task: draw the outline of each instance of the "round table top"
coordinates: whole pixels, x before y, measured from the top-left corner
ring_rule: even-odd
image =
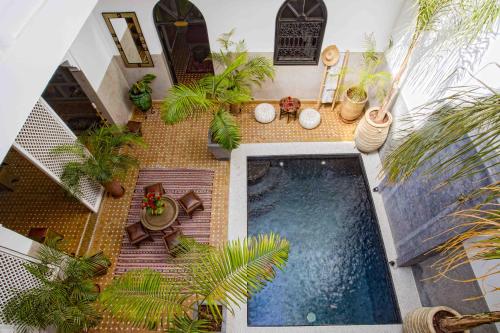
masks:
[[[301,106],[301,103],[299,99],[291,97],[285,97],[280,100],[279,105],[280,105],[280,109],[285,112],[291,112],[289,113],[295,112],[299,110]]]
[[[148,214],[144,207],[141,211],[141,222],[146,228],[150,230],[157,231],[165,229],[169,227],[177,219],[179,211],[179,207],[177,201],[173,198],[164,194],[162,197],[165,202],[165,208],[164,212],[160,215],[156,216],[156,215],[152,216]]]

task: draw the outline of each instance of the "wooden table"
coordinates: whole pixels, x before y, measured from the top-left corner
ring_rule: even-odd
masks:
[[[179,211],[179,207],[177,201],[173,198],[165,195],[162,197],[165,203],[165,208],[164,212],[160,215],[156,216],[156,215],[152,216],[147,213],[146,208],[143,208],[141,212],[141,222],[145,228],[150,230],[157,231],[162,230],[167,228],[175,222],[178,216]]]
[[[280,119],[284,116],[288,117],[287,118],[287,124],[290,120],[291,115],[295,121],[297,119],[298,111],[300,110],[301,104],[300,100],[296,98],[288,97],[286,97],[281,99],[279,103],[280,109]]]

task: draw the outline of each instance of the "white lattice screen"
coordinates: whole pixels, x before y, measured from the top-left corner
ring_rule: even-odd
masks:
[[[24,264],[30,262],[26,257],[9,253],[0,248],[0,311],[10,298],[14,296],[16,290],[25,290],[39,286],[39,281],[35,278],[25,269]],[[1,311],[0,312],[0,324],[6,324]]]
[[[22,154],[55,181],[61,184],[60,178],[65,164],[75,159],[73,155],[57,154],[50,153],[52,149],[60,144],[73,143],[76,138],[74,134],[66,125],[62,120],[41,97],[34,107],[32,111],[15,140],[14,147]],[[96,213],[103,195],[103,188],[98,184],[88,179],[82,179],[80,184],[81,194],[79,197],[80,201]]]

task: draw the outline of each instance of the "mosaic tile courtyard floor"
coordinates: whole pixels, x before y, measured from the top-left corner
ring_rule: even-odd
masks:
[[[26,176],[22,176],[21,191],[0,197],[0,219],[5,226],[26,235],[30,226],[39,225],[48,226],[65,235],[68,252],[75,252],[80,242],[80,236],[84,233],[80,248],[83,253],[88,246],[90,252],[101,250],[114,261],[119,252],[125,223],[138,170],[131,171],[124,180],[124,186],[128,190],[125,196],[119,199],[104,197],[100,213],[97,219],[83,206],[66,197],[62,189],[15,152],[8,157],[13,160]],[[167,126],[161,121],[159,113],[159,104],[155,104],[153,114],[135,114],[134,118],[143,122],[143,135],[149,147],[145,149],[137,149],[136,153],[143,167],[182,168],[199,168],[215,170],[213,187],[210,244],[220,245],[227,237],[227,221],[229,178],[229,162],[213,160],[206,147],[208,126],[211,118],[209,114],[204,114],[174,126]],[[275,120],[269,124],[259,124],[254,120],[252,112],[257,102],[244,105],[242,113],[236,116],[242,128],[243,143],[290,142],[325,141],[352,141],[356,124],[346,124],[341,121],[335,111],[330,111],[329,107],[320,109],[323,121],[318,128],[311,130],[302,129],[297,121]],[[131,331],[126,324],[121,324],[106,316],[98,331]],[[21,193],[36,204],[27,212],[15,207],[15,202],[19,201]],[[105,285],[113,276],[109,274],[99,282]],[[313,103],[303,102],[303,108],[314,107]],[[52,209],[56,205],[61,209]],[[87,224],[87,232],[83,232]]]

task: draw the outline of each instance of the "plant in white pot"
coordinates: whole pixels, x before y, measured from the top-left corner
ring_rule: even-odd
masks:
[[[423,35],[435,42],[436,52],[441,50],[437,44],[447,42],[456,47],[469,44],[487,31],[491,31],[498,19],[500,10],[497,0],[414,0],[417,12],[415,26],[405,55],[394,77],[387,94],[380,108],[368,110],[358,125],[355,134],[356,147],[363,152],[372,152],[381,147],[386,140],[392,120],[390,109],[397,94],[402,80],[414,53]],[[432,36],[426,33],[432,31]]]
[[[369,97],[369,93],[373,92],[376,97],[381,100],[384,98],[387,86],[391,78],[391,74],[386,71],[379,71],[378,69],[383,61],[382,54],[377,53],[373,34],[366,36],[366,50],[363,54],[363,59],[361,67],[357,73],[357,83],[345,90],[342,105],[340,111],[341,119],[345,122],[350,123],[356,121],[362,114]]]

